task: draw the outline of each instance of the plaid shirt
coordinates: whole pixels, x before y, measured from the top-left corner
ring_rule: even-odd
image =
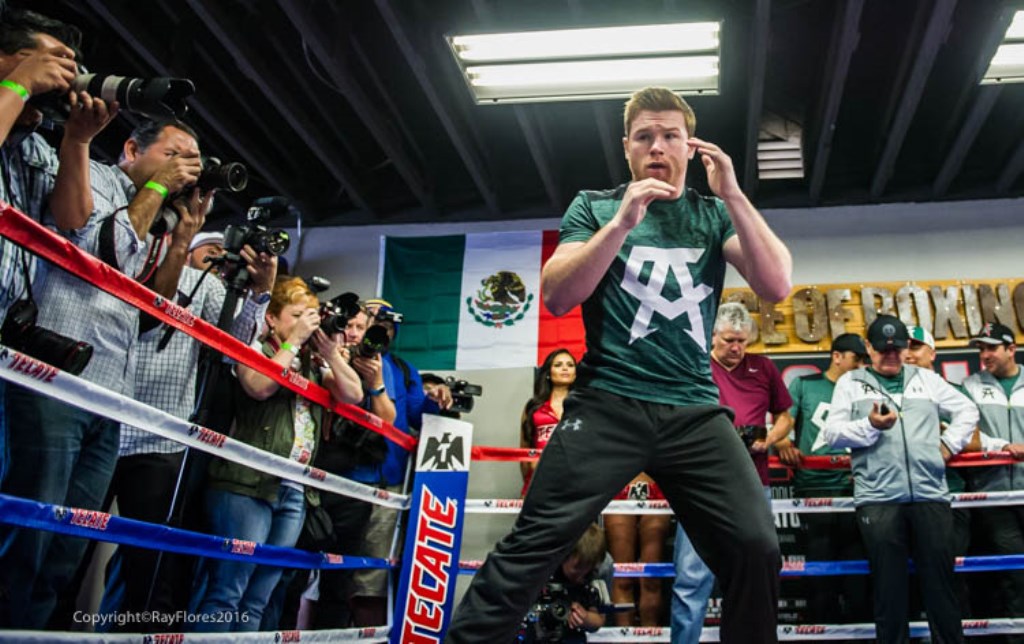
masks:
[[[38,134],[21,135],[12,134],[0,148],[0,165],[2,169],[2,180],[0,184],[0,199],[37,221],[41,221],[48,197],[53,190],[58,164],[57,152]],[[25,281],[21,255],[27,260],[30,279],[34,281],[37,270],[37,259],[35,255],[20,248],[5,238],[0,237],[0,322],[5,318],[8,308],[25,293]]]
[[[175,331],[162,351],[156,351],[167,327],[160,326],[143,335],[138,343],[135,399],[186,420],[193,413],[199,356],[202,345],[192,337],[180,331]],[[138,428],[122,424],[120,436],[120,457],[148,453],[171,453],[182,451],[185,446],[172,440],[161,438]],[[222,282],[213,274],[204,279],[188,308],[195,315],[216,325],[225,300],[226,290]],[[251,343],[266,312],[267,304],[257,304],[251,297],[247,297],[233,323],[230,334],[246,344]],[[178,283],[178,301],[192,292],[203,272],[186,266]]]
[[[80,377],[131,398],[134,392],[135,369],[133,348],[137,340],[139,315],[136,308],[45,262],[41,262],[33,292],[39,309],[38,325],[74,339],[90,343],[94,349],[92,358]],[[115,251],[120,269],[127,275],[134,276],[141,270],[146,258],[146,243],[139,239],[128,217],[127,207],[136,190],[126,174],[116,167],[106,172],[97,172],[96,168],[106,167],[94,163],[91,175],[95,209],[84,228],[62,234],[81,249],[94,255],[99,255],[99,232],[102,221],[111,215],[115,217]]]

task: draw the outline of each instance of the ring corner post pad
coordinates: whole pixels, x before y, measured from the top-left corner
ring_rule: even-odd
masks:
[[[389,640],[391,644],[402,642],[443,642],[453,609],[471,456],[473,425],[464,421],[425,413],[417,449],[401,572],[395,596],[395,611]]]

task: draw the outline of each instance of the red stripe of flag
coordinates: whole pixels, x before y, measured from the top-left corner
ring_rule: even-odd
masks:
[[[568,349],[578,362],[585,352],[584,331],[581,308],[577,306],[564,316],[558,317],[553,316],[541,302],[539,313],[539,322],[537,364],[540,365],[551,351],[562,348]],[[558,230],[543,231],[542,252],[542,267],[558,247]],[[543,291],[540,299],[543,301]]]

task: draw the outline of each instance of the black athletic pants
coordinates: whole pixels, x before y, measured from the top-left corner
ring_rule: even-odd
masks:
[[[877,642],[884,644],[909,642],[908,599],[909,574],[908,557],[914,560],[933,644],[946,644],[963,642],[960,607],[955,590],[955,557],[951,535],[953,528],[953,517],[949,502],[919,502],[864,505],[857,508],[856,513],[860,530],[867,550],[874,591],[874,608]]]
[[[719,579],[724,595],[721,641],[728,643],[756,644],[776,641],[776,611],[781,560],[772,516],[764,502],[764,491],[748,453],[735,432],[727,409],[713,405],[685,407],[644,402],[585,387],[573,390],[565,401],[563,418],[543,452],[515,526],[487,558],[456,611],[447,642],[512,642],[518,625],[547,580],[591,522],[595,521],[608,502],[641,470],[658,482],[699,554]]]

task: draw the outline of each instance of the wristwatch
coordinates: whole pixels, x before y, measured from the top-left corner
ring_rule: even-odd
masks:
[[[252,298],[255,303],[261,305],[266,304],[270,301],[271,297],[271,293],[269,291],[265,291],[261,293],[254,293]]]
[[[367,392],[370,396],[375,397],[382,395],[386,390],[383,385],[378,388],[370,390]]]

